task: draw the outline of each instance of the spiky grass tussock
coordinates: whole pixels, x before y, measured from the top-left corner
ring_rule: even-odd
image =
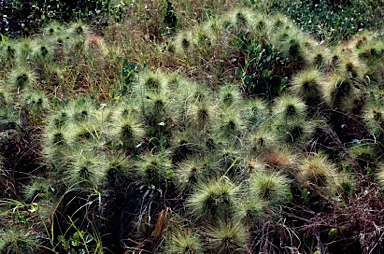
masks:
[[[0,253],[12,253],[19,254],[17,253],[29,254],[33,254],[39,251],[36,245],[39,245],[39,241],[37,237],[22,229],[12,228],[13,229],[0,230]]]
[[[228,144],[222,144],[219,149],[215,152],[217,159],[216,159],[220,167],[220,173],[229,177],[232,179],[236,179],[240,177],[240,176],[244,174],[244,169],[243,164],[244,160],[243,151],[238,147],[230,143]]]
[[[376,175],[375,175],[378,182],[383,188],[384,186],[384,163],[381,163],[377,166],[376,171]]]
[[[62,24],[56,21],[52,21],[48,23],[42,28],[43,34],[46,37],[50,37],[58,35],[63,33],[67,28]]]
[[[84,146],[84,145],[93,147],[97,147],[101,144],[101,140],[102,138],[100,126],[98,124],[95,120],[89,120],[89,121],[77,124],[73,123],[69,125],[66,129],[68,133],[68,143],[71,147],[76,148]]]
[[[81,98],[76,100],[68,102],[67,108],[69,109],[71,122],[78,124],[86,123],[91,120],[95,117],[95,112],[94,114],[95,108],[94,103],[89,100],[84,98]]]
[[[383,79],[383,63],[381,60],[384,55],[384,43],[380,40],[375,39],[363,44],[362,46],[357,49],[357,54],[358,58],[367,66],[366,74],[373,80],[377,80],[380,83]]]
[[[147,120],[148,122],[152,122],[152,124],[158,124],[163,121],[168,117],[169,117],[169,108],[170,100],[166,91],[162,90],[159,92],[147,92],[144,99],[144,104],[142,109],[144,110],[142,113]]]
[[[198,134],[192,129],[186,129],[183,131],[174,131],[170,141],[170,143],[172,151],[172,159],[175,163],[176,162],[180,161],[195,153],[199,152],[200,148],[196,139]]]
[[[339,108],[345,110],[351,108],[355,98],[357,97],[358,93],[357,89],[355,88],[351,79],[345,77],[338,74],[333,74],[325,81],[324,86],[324,94],[327,102],[330,107],[335,108]]]
[[[255,196],[256,200],[261,200],[265,202],[269,206],[274,207],[282,204],[291,199],[290,184],[290,180],[286,177],[280,173],[276,172],[257,171],[252,174],[249,180],[249,191]]]
[[[296,162],[297,156],[288,148],[290,147],[275,147],[274,149],[267,153],[266,153],[261,157],[266,164],[273,169],[280,171],[284,171],[284,172],[291,168],[293,168]]]
[[[7,108],[10,101],[11,95],[8,90],[7,88],[6,90],[5,82],[1,80],[0,81],[0,108],[4,109]]]
[[[266,154],[270,152],[276,147],[277,143],[277,138],[274,132],[266,130],[262,130],[260,131],[255,131],[249,134],[249,135],[246,139],[247,150],[251,153],[250,154],[258,156],[259,155]]]
[[[27,203],[28,202],[34,202],[37,200],[44,199],[42,200],[51,198],[51,194],[53,194],[54,190],[53,188],[47,179],[41,177],[37,177],[32,179],[29,183],[23,186],[23,195]]]
[[[275,99],[275,101],[272,114],[274,115],[280,120],[286,123],[286,124],[294,122],[301,120],[305,117],[306,110],[306,106],[304,102],[298,97],[286,94]]]
[[[193,104],[189,113],[190,117],[190,119],[185,119],[190,122],[189,123],[189,124],[192,128],[196,128],[200,130],[211,126],[211,125],[217,117],[216,112],[216,106],[211,104],[208,102],[196,102],[194,105]]]
[[[105,172],[105,176],[103,181],[106,187],[123,187],[127,185],[129,179],[133,178],[133,167],[126,156],[123,154],[113,154],[105,156],[108,157],[103,162],[101,171]]]
[[[4,63],[4,66],[10,67],[14,65],[17,61],[17,45],[14,41],[10,40],[11,41],[7,41],[2,45],[1,50],[1,55],[3,59]]]
[[[33,42],[31,39],[27,38],[23,38],[18,44],[18,50],[17,54],[20,62],[23,62],[30,58],[31,58],[33,51]]]
[[[198,158],[192,157],[183,161],[178,164],[175,172],[176,174],[176,186],[183,192],[191,192],[195,188],[196,184],[203,181],[208,177],[212,175],[212,172],[210,172],[209,167],[206,167],[206,163],[203,158]]]
[[[124,149],[131,149],[135,148],[137,144],[141,141],[145,134],[145,131],[143,121],[138,115],[135,109],[129,108],[124,107],[119,110],[117,114],[116,113],[112,119],[112,122],[110,123],[111,127],[110,131],[112,136],[116,139],[117,143],[120,143]]]
[[[138,81],[139,87],[138,87],[134,89],[142,90],[145,92],[143,93],[150,92],[159,93],[167,89],[167,75],[164,73],[160,71],[155,72],[147,71],[140,76]]]
[[[209,244],[208,248],[210,249],[212,253],[223,254],[237,254],[248,253],[246,244],[247,244],[249,236],[248,231],[244,225],[240,222],[232,219],[228,221],[223,221],[215,222],[216,226],[211,226],[206,230],[206,234],[209,239]]]
[[[356,143],[347,148],[355,162],[357,162],[363,167],[368,167],[376,162],[378,158],[379,152],[377,148],[377,143],[372,140],[367,140],[362,142],[360,141]]]
[[[261,126],[262,123],[267,120],[268,114],[267,105],[265,101],[263,99],[257,98],[251,98],[253,99],[246,100],[244,104],[243,108],[241,112],[243,121],[247,123],[249,129],[255,129]]]
[[[36,80],[36,76],[34,72],[29,68],[27,66],[19,65],[11,72],[9,78],[9,82],[13,87],[13,89],[19,92],[25,88],[32,88],[32,85],[35,84]]]
[[[80,146],[79,150],[73,152],[74,156],[71,158],[71,162],[65,173],[67,182],[69,185],[78,186],[82,188],[88,188],[95,187],[99,186],[104,178],[105,172],[101,170],[102,166],[104,162],[104,158],[98,155],[94,152],[90,150],[83,150]]]
[[[342,57],[337,67],[339,73],[344,76],[350,78],[363,78],[367,71],[367,70],[366,66],[356,57],[353,56],[349,57]]]
[[[311,69],[300,72],[293,77],[292,82],[292,86],[291,88],[295,95],[299,97],[304,99],[307,105],[315,106],[319,104],[319,103],[323,97],[322,82],[322,73],[315,69]]]
[[[244,8],[237,8],[222,18],[222,24],[220,28],[224,30],[230,31],[233,35],[238,35],[238,32],[244,29],[252,27],[253,21],[255,20],[255,16],[254,12]]]
[[[266,209],[268,207],[268,203],[261,199],[253,198],[255,197],[249,197],[248,195],[243,198],[243,201],[238,208],[235,218],[243,222],[248,226],[257,225],[257,222],[266,217],[267,216]]]
[[[272,28],[279,29],[284,27],[288,25],[292,26],[293,24],[290,19],[286,18],[288,17],[280,13],[277,14],[273,15],[271,18],[271,24]]]
[[[165,243],[165,247],[166,253],[175,254],[200,254],[204,253],[204,245],[200,238],[200,235],[197,233],[189,229],[185,231],[178,230],[177,232],[171,234],[171,236],[167,239]]]
[[[289,32],[287,37],[284,38],[276,47],[280,48],[282,53],[288,62],[294,67],[298,69],[302,69],[303,67],[307,65],[305,54],[306,45],[305,44],[305,38],[302,33],[301,33],[297,31],[292,32]]]
[[[68,29],[70,33],[74,36],[84,36],[88,34],[90,29],[89,28],[87,25],[80,21],[76,22],[71,23]]]
[[[211,179],[205,180],[205,182],[201,182],[197,183],[195,191],[187,198],[187,206],[189,214],[193,217],[194,220],[198,221],[202,219],[213,220],[222,219],[224,220],[232,217],[235,211],[236,204],[238,200],[237,197],[239,193],[239,187],[232,183],[227,177],[222,177],[215,180]]]
[[[381,102],[373,100],[367,103],[364,108],[364,112],[362,116],[364,120],[364,122],[367,127],[367,129],[371,135],[375,136],[380,138],[384,136],[384,106]]]
[[[30,112],[34,118],[38,117],[42,112],[43,114],[45,110],[49,109],[49,105],[47,96],[46,95],[43,91],[36,90],[34,91],[25,91],[22,93],[21,100],[21,106],[26,110]]]
[[[302,160],[299,166],[300,173],[300,177],[305,185],[309,188],[315,191],[319,194],[327,195],[330,196],[334,195],[337,189],[338,185],[336,180],[338,176],[337,170],[334,164],[330,162],[326,156],[322,154],[314,154],[309,157]]]
[[[174,174],[172,170],[172,162],[167,155],[162,153],[156,154],[149,153],[141,156],[139,161],[135,164],[134,169],[137,173],[141,182],[153,188],[162,188],[167,180],[172,178]]]
[[[43,64],[48,64],[52,63],[53,58],[54,48],[52,44],[46,40],[42,39],[38,39],[40,40],[34,40],[33,43],[32,55],[31,58],[35,61],[33,62],[45,65]]]
[[[300,145],[300,143],[309,139],[314,132],[316,127],[315,123],[312,121],[299,120],[297,122],[285,123],[282,121],[276,123],[276,129],[277,133],[276,135],[280,138],[279,140],[283,145],[287,144],[289,145],[296,144]]]
[[[225,108],[224,110],[219,113],[219,117],[217,122],[216,122],[214,127],[217,132],[218,135],[226,138],[230,137],[234,137],[236,138],[245,130],[246,126],[246,125],[241,117],[238,113],[236,108]]]
[[[48,167],[53,169],[56,173],[60,172],[64,172],[67,167],[69,163],[70,152],[71,150],[69,146],[69,140],[67,128],[59,125],[54,125],[53,121],[46,127],[42,137],[42,141],[43,149],[42,154]]]
[[[307,49],[306,54],[307,61],[310,65],[313,68],[319,70],[325,70],[329,67],[331,63],[332,55],[328,48],[324,47],[321,45],[314,45],[311,49]]]
[[[193,31],[190,31],[186,32],[182,32],[177,35],[173,42],[175,53],[183,57],[186,61],[188,63],[193,56],[193,54],[196,50],[196,44],[195,40],[196,38],[192,35]],[[191,28],[194,29],[196,28]]]
[[[380,64],[378,60],[380,60],[383,54],[384,47],[384,43],[380,40],[374,39],[376,40],[371,40],[367,42],[360,46],[357,50],[357,54],[358,58],[364,61],[370,68],[374,68],[374,64]]]
[[[238,86],[232,85],[226,85],[219,88],[218,98],[221,108],[235,107],[239,106],[239,104],[242,98]]]
[[[47,132],[59,128],[64,128],[68,126],[71,120],[71,111],[65,106],[61,108],[58,108],[54,111],[48,116],[46,118],[47,125],[46,126]]]

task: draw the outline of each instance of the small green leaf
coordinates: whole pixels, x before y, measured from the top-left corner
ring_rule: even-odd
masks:
[[[173,179],[175,176],[175,175],[174,171],[170,170],[166,172],[166,178],[169,180]]]
[[[241,68],[240,67],[236,67],[235,72],[236,77],[240,79],[241,78],[243,77],[243,72]]]

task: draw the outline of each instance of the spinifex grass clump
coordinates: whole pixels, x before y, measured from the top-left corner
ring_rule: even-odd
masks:
[[[323,98],[322,81],[322,73],[315,69],[310,70],[306,70],[299,73],[293,77],[292,82],[292,91],[299,97],[304,99],[306,104],[312,108],[318,106],[321,102]]]
[[[284,143],[297,143],[302,140],[310,136],[313,132],[313,128],[311,123],[306,120],[306,104],[297,97],[287,94],[279,97],[275,100],[275,104],[272,114],[276,116],[271,125],[274,126],[278,137],[281,137],[281,141]]]
[[[366,68],[364,64],[357,58],[353,56],[345,56],[347,57],[342,57],[339,64],[338,65],[338,73],[340,73],[344,76],[350,78],[363,78],[366,73]]]
[[[204,245],[198,233],[189,229],[185,231],[183,231],[179,230],[171,235],[168,240],[166,238],[165,247],[166,253],[175,254],[197,254],[204,253]]]
[[[32,85],[35,84],[36,80],[36,76],[34,72],[28,67],[27,66],[19,65],[11,72],[9,78],[9,82],[12,86],[12,89],[19,92],[25,88],[31,88]]]
[[[22,108],[27,112],[29,120],[30,120],[34,123],[37,123],[41,121],[44,116],[44,114],[49,108],[48,99],[44,92],[42,91],[25,91],[22,93],[21,104]]]
[[[20,62],[24,62],[30,58],[32,54],[33,50],[33,44],[31,39],[25,38],[26,39],[22,39],[18,44],[18,58]]]
[[[306,57],[308,62],[311,66],[313,68],[319,70],[327,70],[327,68],[329,68],[331,60],[331,53],[329,49],[323,46],[319,45],[314,45],[313,47],[307,50],[307,55]]]
[[[28,184],[23,187],[23,191],[24,197],[26,202],[37,202],[42,199],[47,200],[53,197],[54,189],[48,180],[44,178],[40,177],[36,177],[31,180]]]
[[[195,187],[197,183],[205,180],[206,178],[211,176],[213,172],[210,170],[213,165],[208,165],[204,158],[195,157],[191,157],[183,161],[178,164],[176,170],[176,184],[179,189],[183,192],[191,192]]]
[[[215,126],[218,135],[223,137],[224,138],[232,137],[233,138],[240,136],[245,129],[246,127],[240,115],[236,112],[236,108],[224,108],[220,113],[219,118]]]
[[[292,66],[292,68],[298,69],[299,70],[304,68],[307,63],[307,60],[305,56],[305,50],[306,46],[304,42],[305,42],[305,38],[301,37],[303,35],[296,31],[295,33],[290,32],[287,37],[284,37],[281,41],[279,47],[283,53],[286,59]]]
[[[35,40],[33,44],[32,56],[31,57],[34,63],[35,64],[41,68],[44,68],[46,64],[47,65],[52,64],[53,58],[54,48],[52,44],[46,40],[42,39],[38,39],[40,40]]]
[[[216,115],[215,109],[215,105],[213,105],[208,102],[196,102],[192,107],[190,111],[190,119],[186,120],[190,120],[190,124],[192,128],[197,128],[201,130],[205,128],[210,127],[212,123],[215,119]]]
[[[123,154],[112,154],[107,156],[106,160],[103,162],[102,166],[101,171],[105,172],[104,182],[105,186],[114,188],[117,187],[123,187],[127,185],[129,179],[133,178],[133,167],[126,156]]]
[[[36,253],[40,250],[36,247],[39,245],[39,241],[36,236],[35,236],[26,230],[21,228],[20,229],[16,228],[1,230],[0,233],[0,253],[20,253],[31,254]]]
[[[267,165],[269,167],[274,170],[281,172],[284,172],[288,174],[295,174],[295,173],[292,169],[296,167],[295,165],[297,157],[289,147],[282,147],[276,146],[271,150],[264,154],[261,158]]]
[[[121,107],[113,117],[111,124],[111,129],[112,136],[114,136],[117,142],[121,144],[124,149],[133,149],[136,145],[140,143],[145,133],[141,117],[138,115],[138,111],[135,107],[131,107],[121,106]]]
[[[376,171],[376,178],[377,180],[381,186],[384,186],[384,164],[382,163],[380,163],[377,168]]]
[[[85,123],[93,119],[94,115],[94,112],[95,108],[93,102],[84,98],[80,98],[80,99],[72,101],[67,106],[70,111],[70,119],[72,123],[78,124]]]
[[[363,116],[364,121],[370,134],[376,137],[382,138],[384,135],[384,106],[382,102],[374,100],[372,100],[365,105]]]
[[[253,98],[244,102],[244,104],[241,109],[242,109],[242,119],[244,119],[244,122],[247,123],[247,127],[250,129],[255,129],[261,126],[263,122],[267,120],[268,115],[268,111],[266,102],[264,100],[257,98]]]
[[[299,97],[294,96],[287,94],[279,97],[275,100],[275,104],[273,112],[274,115],[281,120],[285,121],[287,124],[293,122],[297,121],[299,119],[303,119],[305,116],[306,105],[301,101]]]
[[[334,164],[329,161],[327,157],[321,154],[315,154],[311,156],[302,160],[299,167],[300,171],[300,176],[307,188],[308,188],[317,194],[323,195],[327,198],[332,197],[335,193],[337,189],[338,185],[337,179],[338,173]]]
[[[194,192],[188,197],[187,202],[187,206],[190,214],[196,221],[204,219],[211,221],[216,221],[219,219],[225,220],[230,218],[233,216],[236,209],[236,204],[238,201],[239,188],[226,177],[222,177],[216,180],[212,179],[205,180],[205,182],[199,182]]]
[[[268,130],[256,130],[249,134],[246,139],[248,148],[247,147],[248,152],[252,155],[257,155],[255,156],[266,154],[275,149],[276,145],[278,144],[277,142],[277,138],[275,133]]]
[[[327,102],[330,107],[335,108],[341,109],[347,111],[354,107],[354,101],[358,96],[358,90],[354,87],[353,82],[350,78],[346,78],[338,74],[334,74],[325,81],[324,92]]]
[[[195,39],[191,33],[192,32],[182,32],[177,35],[177,36],[173,42],[174,47],[172,47],[172,49],[174,48],[176,55],[180,56],[180,61],[186,65],[189,65],[194,62],[195,59],[197,55],[196,53],[197,49],[196,48]]]
[[[45,129],[45,131],[42,137],[43,150],[42,153],[46,161],[48,168],[57,172],[63,172],[69,165],[69,161],[68,159],[70,155],[71,150],[69,146],[69,140],[67,128],[62,125],[64,124],[54,124],[54,121],[51,121]]]
[[[141,156],[139,161],[136,164],[134,169],[137,173],[141,182],[145,184],[151,188],[164,188],[166,181],[172,179],[174,174],[172,170],[171,171],[172,165],[172,161],[168,158],[166,154],[161,153],[157,154],[148,153]]]
[[[239,178],[243,173],[243,167],[242,163],[244,158],[241,147],[233,144],[229,141],[228,143],[224,142],[219,144],[217,149],[214,154],[215,154],[217,162],[221,170],[217,173],[228,176],[231,180]]]
[[[166,74],[161,72],[153,72],[147,71],[146,73],[142,74],[139,80],[139,82],[140,86],[135,89],[141,89],[145,91],[143,92],[151,91],[157,93],[161,92],[164,89],[166,89]]]
[[[379,159],[380,153],[378,148],[377,150],[378,143],[374,142],[374,140],[371,140],[367,139],[367,140],[353,144],[352,145],[348,147],[348,152],[349,151],[352,157],[361,167],[366,168],[371,168],[376,164]]]
[[[80,123],[77,124],[73,123],[67,128],[68,132],[68,138],[69,136],[68,142],[71,147],[75,148],[83,146],[88,146],[96,148],[100,146],[101,140],[101,131],[100,127],[96,121],[96,119],[93,119],[86,122]]]
[[[67,169],[65,173],[67,182],[70,186],[79,186],[83,188],[93,188],[99,186],[102,182],[105,176],[105,172],[101,170],[104,158],[99,156],[92,151],[88,150],[85,150],[79,146],[79,150],[73,152],[73,158],[70,158],[71,162]]]
[[[247,247],[246,245],[248,241],[249,236],[247,228],[238,221],[231,219],[227,221],[223,221],[215,222],[215,226],[211,226],[207,228],[206,233],[209,239],[209,243],[208,248],[212,253],[225,254],[243,254],[248,253]]]
[[[373,37],[360,43],[358,48],[356,50],[357,55],[359,60],[363,62],[367,66],[367,70],[369,77],[373,80],[382,81],[383,77],[383,70],[382,72],[383,63],[382,58],[384,54],[384,45],[382,41],[377,38]],[[358,42],[355,43],[358,44]]]
[[[183,131],[177,131],[179,132],[174,131],[171,139],[170,142],[172,148],[172,158],[173,162],[177,162],[187,158],[189,156],[193,154],[197,154],[199,151],[199,147],[196,139],[198,134],[191,129],[187,129]]]
[[[291,198],[290,187],[290,183],[288,179],[283,175],[279,173],[257,171],[252,174],[249,180],[249,192],[254,196],[256,200],[262,200],[267,206],[271,207],[275,207],[283,204]]]
[[[17,45],[14,40],[9,40],[4,43],[1,48],[1,54],[2,58],[1,63],[3,67],[11,67],[16,63],[17,59]]]
[[[63,33],[63,31],[67,28],[60,23],[56,21],[52,21],[48,23],[42,28],[43,32],[43,35],[47,37],[58,35]]]
[[[224,85],[226,86],[222,86],[219,91],[218,97],[221,108],[236,107],[238,107],[240,102],[242,98],[241,97],[240,91],[239,91],[237,86],[233,85]]]

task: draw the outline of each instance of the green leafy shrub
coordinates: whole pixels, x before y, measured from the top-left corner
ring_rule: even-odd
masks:
[[[308,32],[320,41],[324,40],[330,42],[337,43],[338,41],[350,39],[361,30],[382,30],[384,26],[382,19],[384,14],[383,9],[383,3],[379,2],[366,0],[362,1],[355,0],[347,1],[344,4],[339,1],[321,1],[303,0],[295,1],[287,0],[285,1],[260,1],[259,8],[263,11],[284,13],[289,17],[302,29]]]

